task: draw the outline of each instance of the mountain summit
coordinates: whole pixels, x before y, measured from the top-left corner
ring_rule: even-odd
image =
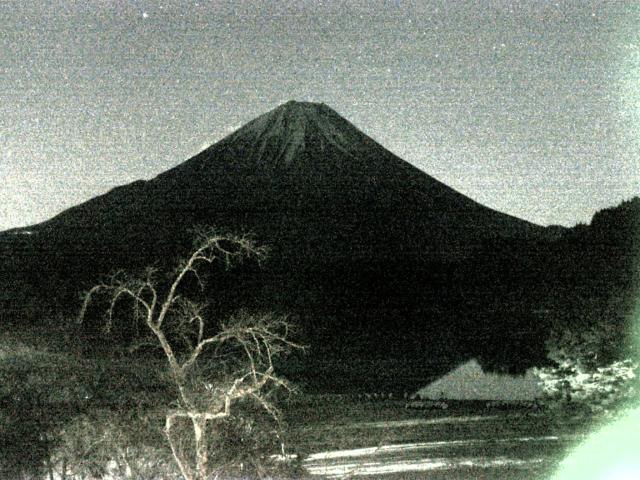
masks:
[[[197,156],[198,161],[194,160],[201,168],[208,168],[202,163],[219,156],[230,166],[249,168],[254,174],[258,173],[277,172],[283,174],[304,170],[309,174],[325,170],[325,176],[330,168],[337,174],[350,168],[360,167],[359,175],[367,175],[369,169],[378,168],[375,161],[368,165],[362,161],[362,157],[376,157],[379,161],[390,158],[390,153],[354,126],[325,104],[317,103],[290,101],[258,117]]]
[[[290,101],[257,118],[225,139],[220,143],[242,145],[245,154],[258,164],[275,161],[278,165],[289,166],[307,147],[317,149],[315,153],[321,154],[327,151],[338,150],[348,157],[371,140],[325,104]]]
[[[290,166],[300,151],[304,150],[307,144],[319,148],[319,154],[326,149],[337,149],[349,155],[349,150],[362,141],[358,134],[352,126],[347,124],[336,112],[323,104],[289,101],[270,112],[259,117],[227,138],[227,142],[232,143],[237,142],[243,145],[253,161],[259,164],[265,161],[274,161],[285,166]]]
[[[59,292],[55,301],[74,308],[78,290],[89,287],[100,276],[117,269],[132,270],[149,265],[168,266],[190,246],[190,231],[196,225],[209,225],[222,231],[251,232],[258,241],[271,247],[270,260],[259,270],[238,274],[211,293],[220,308],[230,310],[238,306],[287,312],[299,316],[307,340],[322,358],[344,364],[347,355],[366,363],[376,356],[387,359],[406,357],[408,351],[433,351],[436,331],[441,365],[460,360],[458,353],[472,354],[477,344],[460,347],[462,331],[466,335],[493,322],[480,314],[468,314],[485,297],[489,272],[477,270],[476,259],[486,253],[502,258],[500,242],[528,241],[549,235],[544,228],[482,206],[397,157],[323,103],[288,102],[255,119],[192,158],[150,180],[125,185],[68,210],[46,222],[27,228],[32,235],[14,235],[29,244],[16,271],[27,272],[25,292]]]

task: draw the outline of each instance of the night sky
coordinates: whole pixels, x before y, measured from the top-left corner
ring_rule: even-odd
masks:
[[[122,184],[153,176],[183,161],[263,112],[291,99],[324,102],[391,151],[484,205],[545,225],[588,222],[594,212],[640,193],[640,3],[631,1],[531,1],[317,2],[77,0],[24,1],[0,0],[0,230],[45,220],[62,210]]]

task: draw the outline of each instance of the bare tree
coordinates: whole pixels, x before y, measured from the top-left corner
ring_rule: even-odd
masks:
[[[209,423],[229,418],[234,404],[241,400],[252,399],[278,421],[279,413],[272,399],[272,392],[279,387],[291,390],[291,386],[275,373],[273,360],[278,354],[302,347],[290,339],[291,326],[285,318],[269,314],[254,315],[243,312],[220,324],[217,333],[208,335],[210,329],[205,318],[205,305],[182,297],[181,287],[189,275],[204,289],[201,266],[219,261],[228,266],[247,257],[263,258],[267,252],[246,236],[217,235],[209,231],[198,234],[192,254],[179,264],[169,282],[162,287],[153,269],[147,269],[144,275],[135,277],[120,272],[92,288],[86,293],[80,315],[81,321],[85,318],[89,304],[97,294],[105,295],[108,300],[106,311],[106,329],[112,329],[115,309],[121,299],[128,298],[133,306],[133,321],[144,326],[149,334],[140,344],[150,341],[161,348],[167,362],[171,381],[177,390],[177,407],[167,409],[164,432],[182,476],[187,480],[204,480],[210,476],[208,429]],[[193,437],[186,448],[184,440],[175,427],[180,420],[190,422]]]

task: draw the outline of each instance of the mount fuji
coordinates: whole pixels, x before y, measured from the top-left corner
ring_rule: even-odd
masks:
[[[558,236],[558,232],[485,207],[444,184],[390,152],[324,104],[291,101],[265,113],[192,158],[150,180],[130,183],[65,211],[43,223],[0,234],[1,242],[14,260],[2,267],[22,289],[72,311],[77,305],[78,292],[112,269],[134,270],[150,265],[169,266],[189,248],[192,227],[205,224],[224,232],[248,232],[271,249],[269,259],[261,268],[246,266],[218,275],[210,293],[222,312],[239,306],[290,313],[301,325],[302,334],[311,347],[309,358],[288,366],[318,388],[346,388],[359,378],[362,384],[378,383],[383,376],[389,384],[415,382],[412,371],[443,371],[469,357],[495,356],[493,363],[519,364],[520,359],[538,355],[542,325],[531,318],[532,302],[524,300],[528,277],[516,285],[512,281],[527,264],[519,252]],[[511,319],[515,309],[519,320]]]

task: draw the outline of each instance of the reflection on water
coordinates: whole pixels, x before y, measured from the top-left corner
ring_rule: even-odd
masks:
[[[398,474],[404,472],[417,472],[435,470],[443,470],[456,471],[463,476],[464,469],[509,468],[524,468],[552,462],[552,459],[540,454],[545,450],[539,448],[541,444],[547,443],[572,442],[576,437],[572,435],[558,436],[523,437],[488,439],[468,439],[400,444],[321,452],[309,455],[304,462],[306,468],[312,475],[321,475],[331,478]]]

